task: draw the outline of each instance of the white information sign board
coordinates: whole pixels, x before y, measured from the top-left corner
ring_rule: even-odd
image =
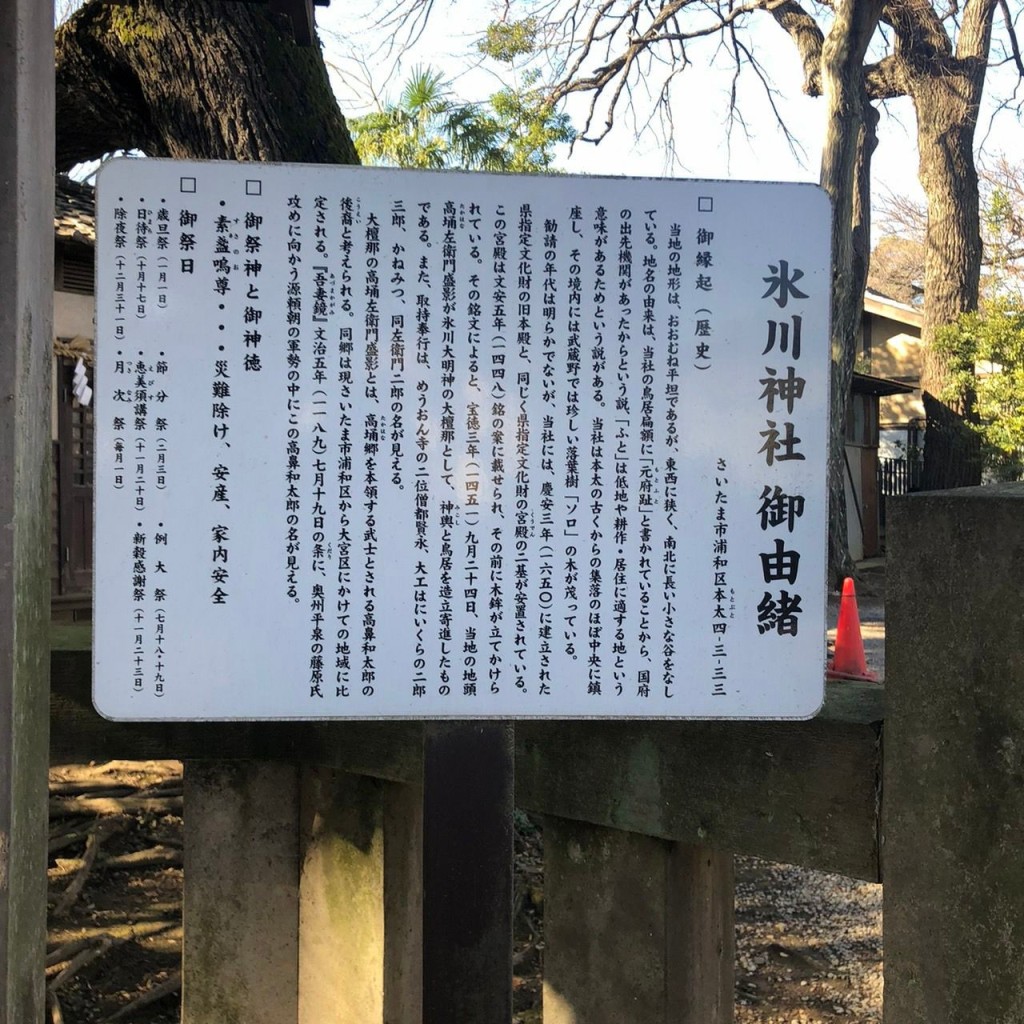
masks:
[[[808,717],[823,697],[825,638],[826,458],[829,399],[830,202],[810,185],[413,172],[343,167],[120,160],[103,167],[98,186],[94,700],[102,714],[119,719],[442,717]]]

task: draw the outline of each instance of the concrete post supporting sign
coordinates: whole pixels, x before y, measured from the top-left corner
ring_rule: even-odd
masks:
[[[395,784],[317,766],[303,771],[299,930],[299,1024],[418,1024],[421,1018],[422,878],[421,871],[422,803],[420,787]]]
[[[545,933],[544,1024],[714,1024],[729,1024],[733,1018],[734,917],[732,856],[706,847],[688,845],[553,817],[545,817]]]
[[[384,856],[385,890],[384,1024],[421,1024],[423,1017],[423,793],[420,785],[385,783],[384,818],[385,842]]]
[[[1024,1020],[1024,848],[1021,837],[1024,820],[1024,483],[914,495],[893,504],[889,529],[887,621],[887,660],[882,861],[885,934],[885,1019],[896,1024]]]
[[[232,1020],[252,1024],[417,1024],[421,1021],[422,895],[422,790],[417,786],[392,783],[327,768],[265,762],[186,762],[186,859],[183,1024],[221,1024]]]
[[[383,782],[324,768],[310,768],[303,772],[299,947],[299,1024],[346,1024],[351,1021],[379,1022],[383,1021],[385,916],[384,909],[384,877]]]
[[[291,1024],[297,1020],[298,958],[299,769],[293,765],[262,762],[185,762],[185,866],[182,1024],[223,1024],[234,1021],[246,1024]]]
[[[0,390],[0,1024],[21,1024],[44,1019],[42,958],[45,945],[48,728],[49,582],[47,567],[50,484],[50,361],[52,357],[54,103],[52,6],[33,0],[6,0],[0,4]]]

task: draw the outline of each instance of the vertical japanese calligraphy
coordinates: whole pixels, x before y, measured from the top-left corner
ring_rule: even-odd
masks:
[[[805,504],[805,495],[783,493],[778,480],[792,481],[789,464],[804,462],[803,438],[795,433],[799,425],[802,435],[807,433],[802,425],[807,380],[796,370],[802,355],[802,316],[796,312],[810,296],[796,286],[805,273],[786,258],[767,266],[768,274],[762,278],[767,287],[760,299],[771,299],[780,310],[791,309],[789,320],[770,318],[766,321],[766,343],[761,355],[776,365],[764,365],[764,375],[759,378],[761,400],[765,410],[765,426],[759,435],[764,439],[758,453],[764,456],[766,481],[763,488],[757,513],[761,532],[772,533],[785,515],[790,533]],[[804,611],[802,594],[796,590],[800,570],[801,552],[782,537],[765,537],[770,547],[758,555],[763,583],[768,586],[757,606],[757,629],[760,634],[774,632],[781,636],[796,637]],[[800,509],[791,515],[782,509]]]

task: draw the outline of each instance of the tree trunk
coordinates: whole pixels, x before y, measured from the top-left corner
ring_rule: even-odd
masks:
[[[976,83],[964,76],[922,82],[913,94],[917,113],[920,177],[927,199],[928,218],[925,263],[925,303],[922,332],[925,354],[922,370],[922,388],[936,395],[942,393],[949,367],[931,346],[937,329],[954,321],[961,312],[977,309],[982,251],[979,211],[979,192],[973,152],[974,129],[982,90],[984,66]],[[949,406],[962,415],[971,416],[974,395],[967,391],[948,399]]]
[[[127,0],[118,4],[91,0],[56,32],[57,138],[56,163],[59,170],[119,149],[138,149],[150,156],[327,163],[358,163],[354,147],[330,86],[319,46],[301,47],[294,42],[289,26],[264,5],[213,0]]]
[[[867,47],[881,14],[882,0],[846,0],[835,7],[835,18],[822,47],[821,78],[827,107],[828,129],[822,156],[821,183],[833,201],[832,239],[833,283],[831,336],[833,413],[830,417],[829,462],[829,574],[833,585],[853,570],[849,549],[844,478],[846,415],[860,331],[863,297],[869,257],[869,184],[871,155],[875,147],[876,112],[869,105],[864,88],[863,65]]]
[[[941,396],[951,410],[968,421],[974,418],[974,391],[966,386],[958,395],[949,395],[946,385],[954,366],[932,346],[937,329],[954,321],[960,313],[977,309],[982,255],[978,179],[974,162],[973,144],[984,84],[996,0],[969,0],[964,6],[955,50],[932,6],[919,0],[898,0],[887,4],[886,11],[896,33],[896,54],[902,76],[915,107],[919,153],[919,177],[927,198],[924,313],[922,331],[922,391]],[[980,459],[966,478],[945,479],[930,457],[927,435],[925,443],[925,477],[941,487],[981,483]],[[968,429],[964,427],[963,443],[972,448]]]

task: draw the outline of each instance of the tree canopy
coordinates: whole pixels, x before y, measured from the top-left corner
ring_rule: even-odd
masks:
[[[1002,295],[985,302],[980,310],[962,314],[955,322],[942,328],[938,333],[935,344],[962,368],[949,385],[955,395],[968,388],[974,392],[977,414],[977,430],[981,437],[983,457],[989,473],[997,479],[1017,480],[1024,476],[1024,301]]]
[[[572,142],[576,136],[570,121],[539,86],[540,70],[519,68],[522,58],[533,56],[536,45],[536,19],[491,24],[477,48],[481,54],[500,65],[505,84],[484,101],[470,102],[455,99],[452,86],[443,73],[427,65],[414,68],[402,86],[398,102],[385,102],[368,114],[351,120],[359,156],[366,162],[413,168],[454,167],[516,173],[533,173],[551,169],[556,144]]]

